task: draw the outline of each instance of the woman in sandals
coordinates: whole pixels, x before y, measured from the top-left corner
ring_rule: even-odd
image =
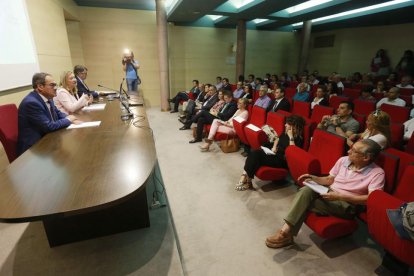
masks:
[[[211,126],[208,136],[209,137],[205,139],[205,143],[200,147],[202,152],[206,152],[209,151],[209,148],[213,141],[214,137],[217,132],[225,133],[229,135],[234,135],[235,131],[233,127],[233,118],[238,117],[247,120],[248,118],[248,112],[247,107],[250,101],[246,98],[240,98],[237,102],[237,106],[238,108],[234,115],[227,121],[223,121],[218,119],[214,119]]]
[[[304,143],[303,132],[305,121],[301,116],[295,115],[291,115],[286,118],[285,127],[285,132],[275,139],[274,143],[267,143],[263,146],[270,148],[275,155],[267,154],[261,149],[253,151],[249,154],[246,160],[243,173],[235,189],[239,191],[243,191],[252,188],[252,180],[259,167],[266,166],[277,168],[287,168],[287,163],[285,157],[285,151],[288,146],[295,145],[302,148]]]

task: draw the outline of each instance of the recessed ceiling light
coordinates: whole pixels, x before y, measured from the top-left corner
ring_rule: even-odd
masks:
[[[218,20],[220,18],[224,16],[221,15],[206,15],[209,17],[214,21]]]
[[[267,19],[262,19],[259,18],[252,20],[255,24],[258,24],[269,20]]]
[[[331,0],[311,0],[300,4],[286,9],[285,11],[290,14],[293,13],[301,11],[307,9],[312,8],[319,5],[329,2],[333,1]]]
[[[234,7],[238,9],[244,6],[249,4],[255,0],[229,0],[228,3],[232,4]]]

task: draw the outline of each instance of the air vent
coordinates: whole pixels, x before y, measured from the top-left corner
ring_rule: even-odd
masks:
[[[332,47],[334,46],[335,36],[336,35],[329,35],[325,36],[321,36],[315,37],[314,42],[314,48],[319,48]]]

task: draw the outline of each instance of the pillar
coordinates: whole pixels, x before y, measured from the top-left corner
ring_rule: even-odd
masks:
[[[244,75],[245,69],[245,64],[246,44],[246,21],[244,20],[240,20],[238,21],[237,30],[237,41],[236,62],[236,81],[238,81],[239,74],[240,75]]]
[[[303,22],[302,34],[301,49],[299,57],[299,60],[297,73],[300,74],[304,71],[303,70],[307,69],[309,55],[310,41],[311,28],[312,24],[311,20],[310,20]]]

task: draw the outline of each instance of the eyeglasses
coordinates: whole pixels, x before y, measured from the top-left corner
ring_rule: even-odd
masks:
[[[360,151],[355,150],[354,148],[350,148],[349,151],[350,153],[354,153],[358,154],[365,155],[365,153]]]
[[[379,109],[378,109],[373,112],[372,113],[373,116],[378,117],[380,114],[381,110]]]
[[[55,83],[48,83],[50,84],[45,84],[45,86],[48,86],[53,88],[57,86],[57,84]]]

